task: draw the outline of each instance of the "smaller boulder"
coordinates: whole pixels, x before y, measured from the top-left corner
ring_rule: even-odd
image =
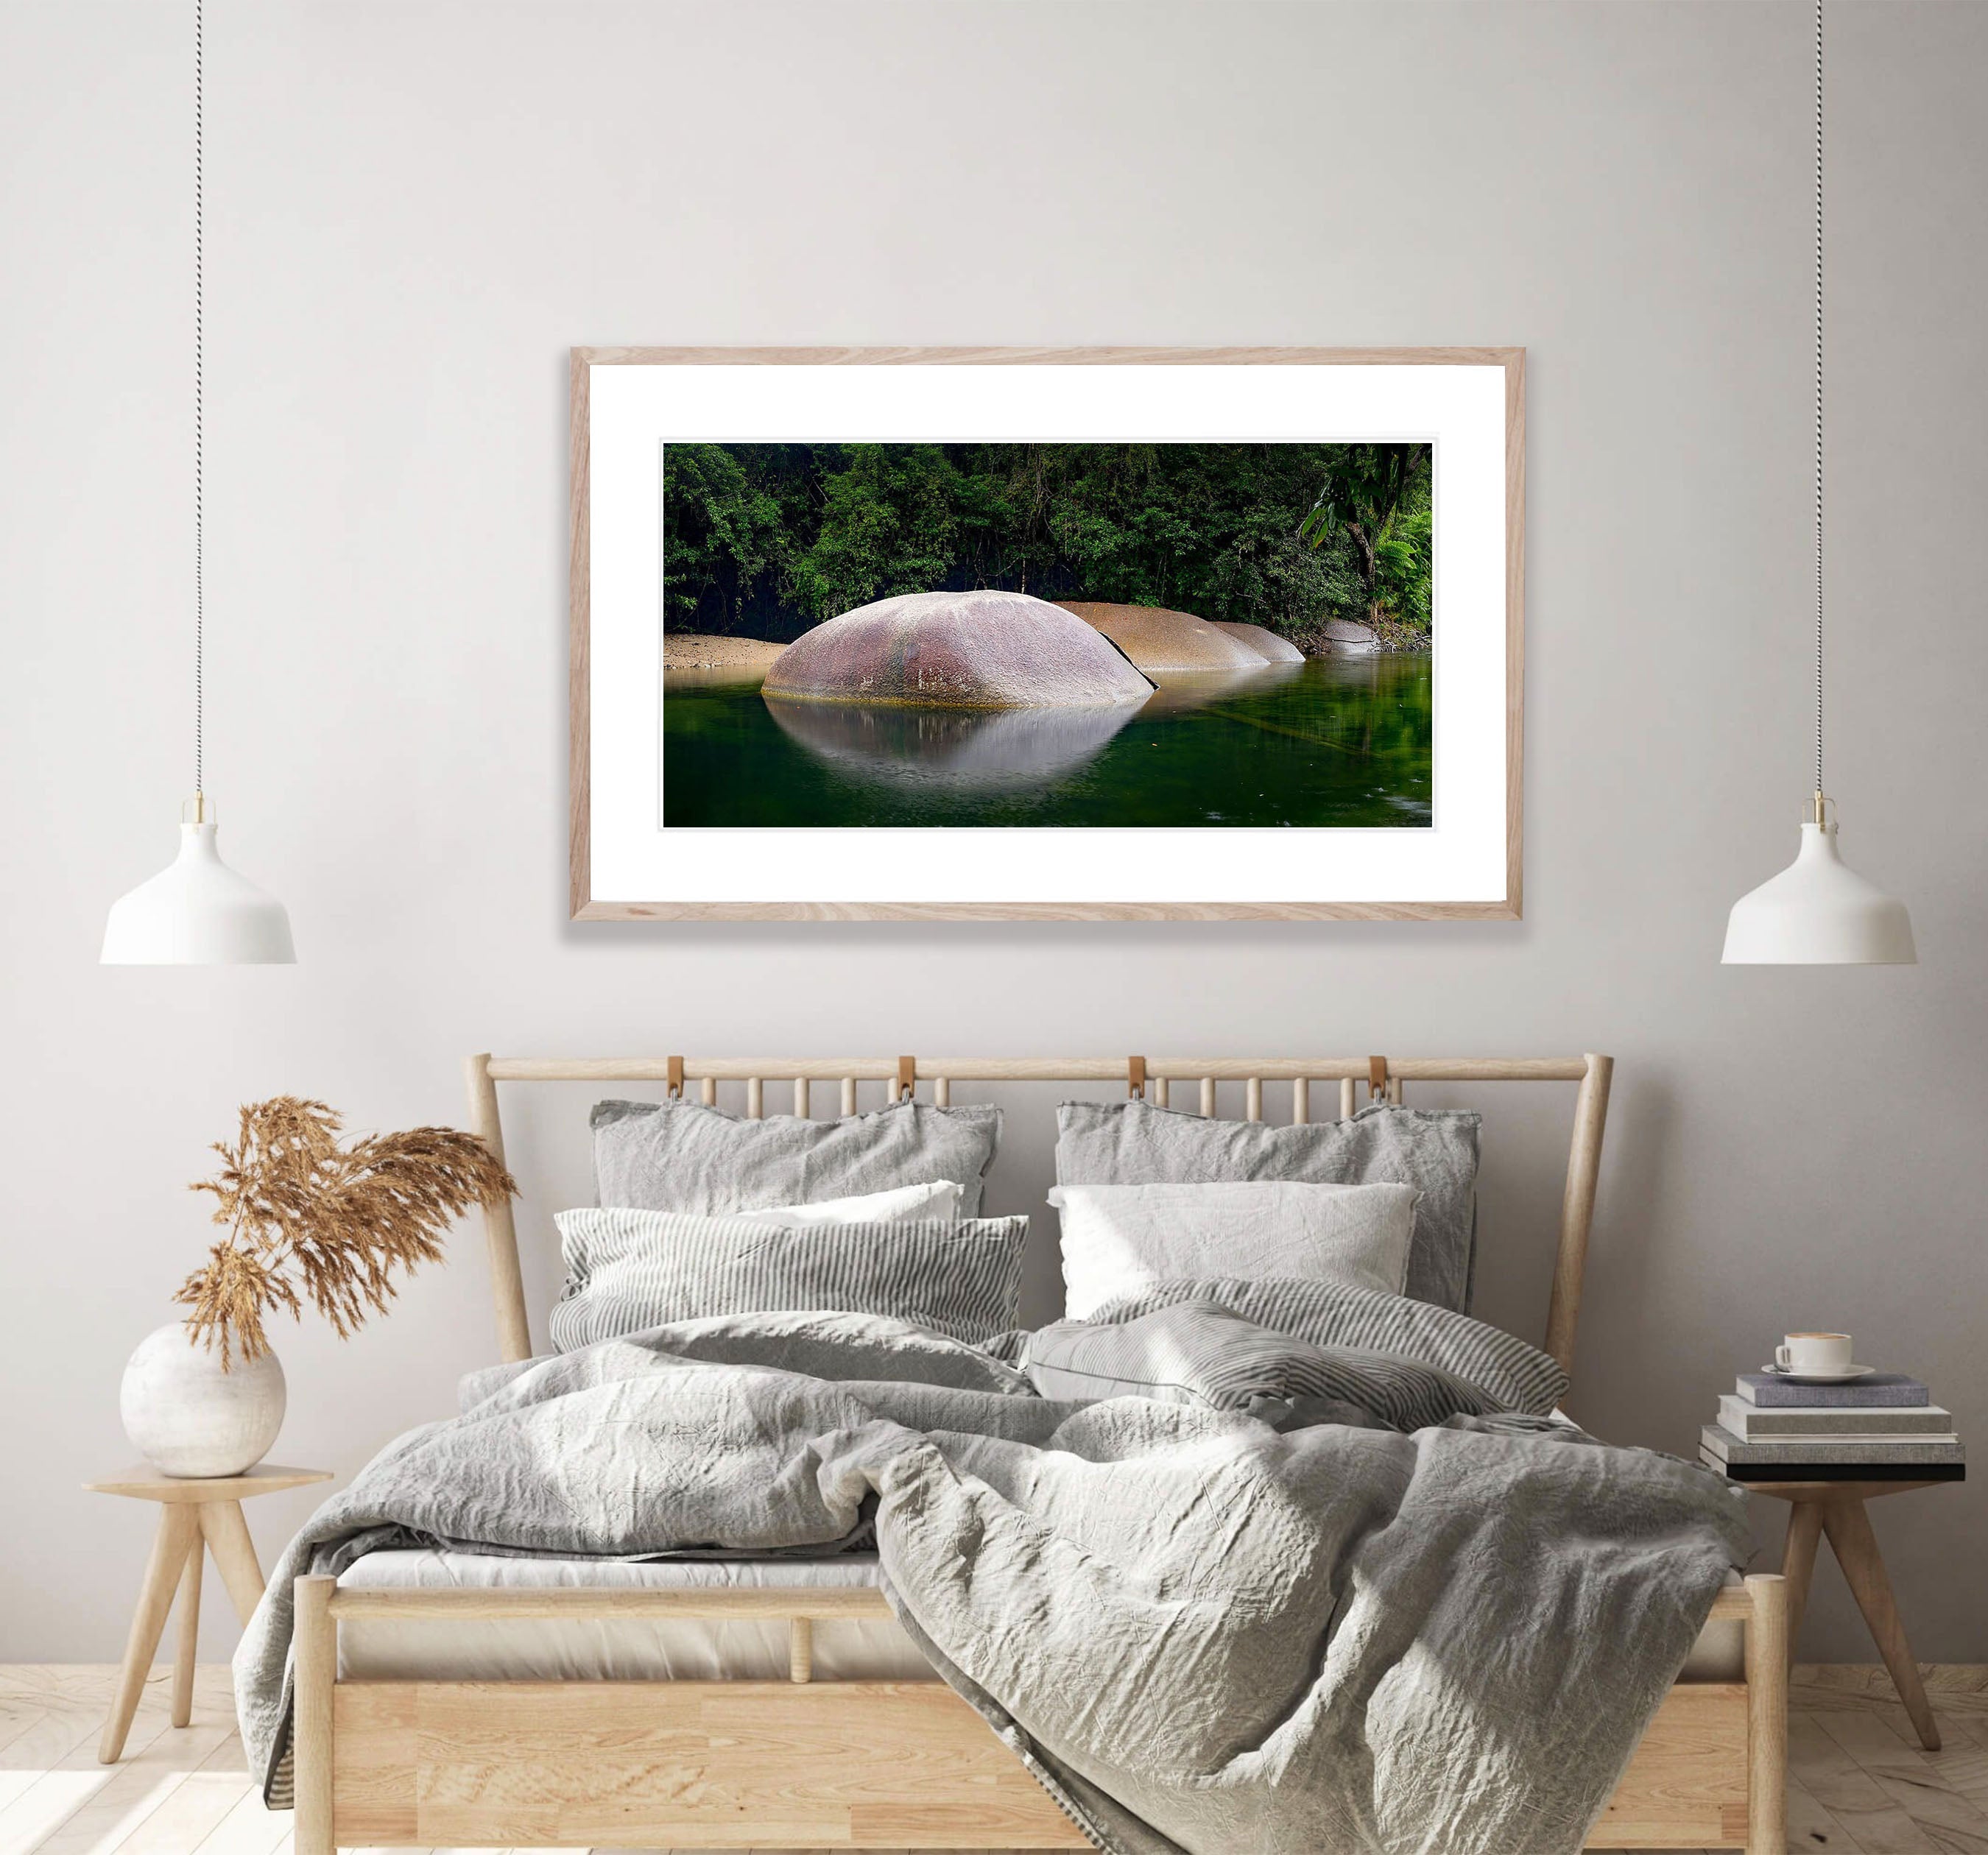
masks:
[[[1243,621],[1212,621],[1215,628],[1256,651],[1268,663],[1300,663],[1306,661],[1302,650],[1264,627]]]
[[[1381,647],[1377,634],[1369,627],[1349,620],[1332,620],[1324,627],[1324,635],[1331,651],[1337,654],[1362,654],[1378,653]]]
[[[664,639],[664,667],[666,674],[688,681],[756,681],[763,675],[783,653],[786,647],[770,641],[725,635],[666,632]]]
[[[1094,601],[1066,600],[1054,602],[1110,640],[1141,671],[1202,671],[1243,669],[1257,666],[1265,661],[1260,654],[1195,615],[1170,609]]]

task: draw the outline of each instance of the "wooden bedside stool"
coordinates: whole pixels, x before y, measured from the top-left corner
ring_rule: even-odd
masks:
[[[1942,1740],[1898,1611],[1892,1588],[1865,1509],[1868,1499],[1956,1482],[1957,1475],[1921,1479],[1761,1481],[1747,1479],[1743,1471],[1729,1478],[1751,1492],[1787,1501],[1790,1507],[1781,1569],[1787,1588],[1788,1636],[1790,1660],[1809,1592],[1820,1541],[1826,1536],[1922,1745],[1929,1751],[1941,1750]]]
[[[261,1464],[237,1476],[208,1479],[171,1478],[142,1464],[117,1477],[84,1485],[88,1490],[160,1502],[161,1512],[132,1625],[115,1699],[100,1744],[100,1762],[115,1763],[120,1757],[178,1586],[181,1599],[172,1693],[171,1725],[182,1728],[190,1722],[204,1557],[210,1550],[242,1622],[245,1625],[264,1593],[265,1581],[239,1502],[244,1499],[329,1480],[333,1471]]]

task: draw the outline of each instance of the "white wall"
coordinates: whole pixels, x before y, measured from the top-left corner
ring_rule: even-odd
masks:
[[[1790,854],[1805,792],[1809,577],[1809,15],[1804,5],[528,5],[212,2],[208,12],[209,775],[233,859],[290,904],[303,962],[291,971],[108,971],[93,963],[106,904],[166,858],[189,768],[189,10],[177,5],[6,3],[0,10],[1,619],[6,633],[3,1348],[9,1514],[0,1536],[0,1659],[110,1659],[120,1649],[150,1512],[78,1491],[122,1461],[117,1374],[208,1237],[190,1180],[241,1102],[282,1090],[322,1096],[367,1127],[457,1117],[462,1052],[1612,1052],[1621,1063],[1574,1406],[1607,1436],[1688,1453],[1719,1388],[1790,1325],[1848,1324],[1867,1357],[1925,1374],[1973,1427],[1988,1414],[1982,1326],[1983,621],[1976,554],[1988,471],[1981,319],[1988,11],[1929,2],[1831,8],[1832,775],[1853,860],[1911,900],[1925,963],[1915,971],[1722,971],[1724,910]],[[565,350],[572,343],[1523,343],[1531,350],[1526,919],[1519,925],[572,927],[565,915]],[[394,1316],[340,1347],[315,1320],[280,1336],[292,1407],[278,1458],[350,1471],[492,1355],[483,1263],[468,1231],[450,1267],[414,1280]],[[1884,1502],[1875,1516],[1922,1656],[1988,1661],[1979,1484]],[[1489,1106],[1484,1305],[1537,1331],[1567,1101]],[[584,1192],[580,1093],[526,1117],[513,1157],[547,1198]],[[1047,1096],[1022,1097],[996,1208],[1038,1203],[1047,1166]],[[1870,1658],[1834,1574],[1823,1573],[1803,1648],[1813,1658]],[[309,1509],[300,1495],[252,1512],[266,1556]],[[213,1603],[203,1647],[220,1655],[234,1630]]]

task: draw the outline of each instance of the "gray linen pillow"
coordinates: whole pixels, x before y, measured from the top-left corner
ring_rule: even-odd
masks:
[[[712,1217],[615,1208],[591,1208],[558,1213],[567,1281],[549,1322],[553,1346],[561,1353],[664,1324],[722,1315],[827,1310],[890,1316],[972,1343],[984,1340],[1017,1325],[1021,1264],[1029,1218],[783,1227],[752,1216]]]
[[[989,1104],[941,1108],[912,1102],[829,1121],[780,1115],[750,1120],[694,1103],[603,1100],[592,1110],[597,1201],[600,1205],[712,1215],[861,1194],[949,1179],[961,1182],[960,1216],[973,1218],[980,1209],[983,1176],[999,1147],[1001,1110]]]
[[[1114,1299],[1090,1316],[1094,1326],[1128,1322],[1185,1303],[1212,1304],[1262,1327],[1325,1349],[1347,1349],[1429,1367],[1478,1388],[1496,1410],[1543,1416],[1552,1411],[1567,1388],[1567,1376],[1553,1358],[1518,1338],[1460,1313],[1412,1299],[1323,1281],[1273,1278],[1169,1281]]]
[[[1209,1300],[1195,1298],[1108,1325],[1068,1320],[1038,1330],[1027,1340],[1023,1367],[1039,1395],[1057,1401],[1087,1401],[1128,1395],[1253,1412],[1281,1425],[1293,1409],[1318,1419],[1409,1431],[1444,1422],[1454,1414],[1488,1414],[1503,1408],[1492,1394],[1435,1365],[1377,1351],[1320,1345],[1265,1327]]]
[[[1347,1120],[1289,1127],[1209,1119],[1134,1100],[1117,1104],[1073,1100],[1059,1107],[1056,1163],[1058,1185],[1276,1180],[1348,1184],[1395,1182],[1418,1190],[1405,1292],[1414,1299],[1459,1312],[1468,1306],[1475,1232],[1475,1185],[1481,1116],[1472,1110],[1423,1110],[1375,1102]]]

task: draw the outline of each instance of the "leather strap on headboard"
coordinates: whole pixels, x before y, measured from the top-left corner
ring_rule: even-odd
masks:
[[[684,1059],[679,1056],[671,1056],[666,1059],[668,1094],[672,1098],[680,1097],[682,1094],[684,1083]]]
[[[900,1056],[897,1059],[897,1079],[895,1100],[901,1101],[915,1096],[916,1082],[916,1059],[910,1056]]]
[[[1370,1099],[1379,1099],[1386,1093],[1389,1080],[1388,1059],[1382,1056],[1369,1056],[1369,1070]]]
[[[1128,1059],[1128,1099],[1144,1099],[1147,1080],[1147,1060],[1141,1056],[1134,1056]]]

